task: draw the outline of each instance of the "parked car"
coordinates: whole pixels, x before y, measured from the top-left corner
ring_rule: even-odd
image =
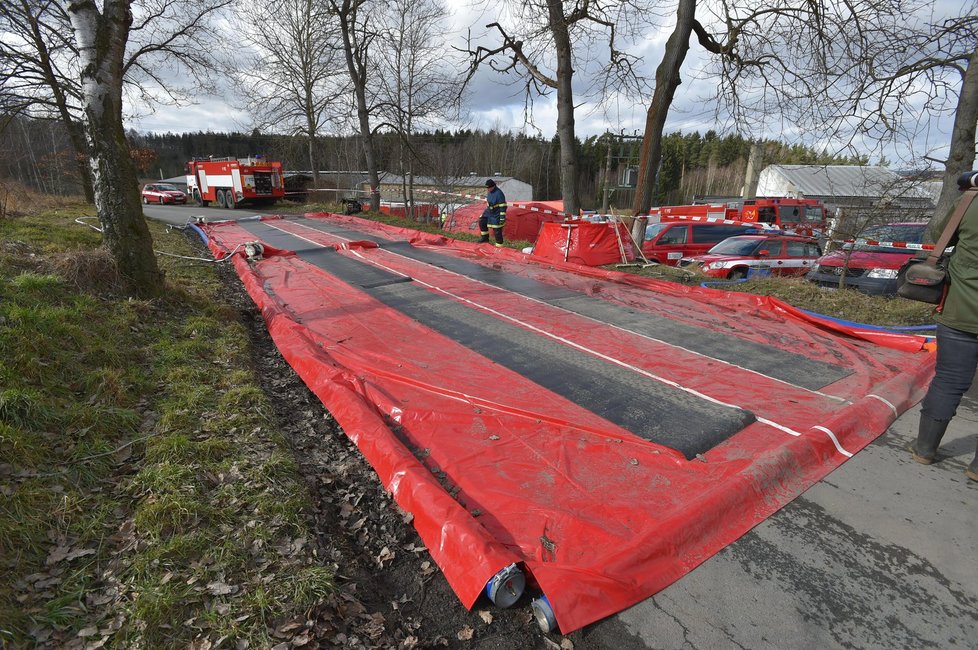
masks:
[[[748,233],[756,233],[760,231],[756,226],[744,225],[733,225],[687,222],[663,222],[648,224],[642,246],[642,253],[650,260],[675,267],[683,257],[699,255],[706,252],[716,244],[732,236]]]
[[[696,267],[710,277],[732,279],[746,278],[751,269],[762,269],[775,275],[798,276],[805,275],[813,266],[823,252],[815,239],[801,236],[753,234],[736,236],[727,239],[711,248],[705,255],[685,257],[679,262],[681,267]]]
[[[928,222],[905,222],[879,225],[869,228],[853,243],[844,244],[842,248],[820,258],[805,279],[826,287],[839,287],[840,277],[844,282],[844,286],[872,295],[895,295],[897,287],[897,275],[900,267],[918,252],[914,249],[872,245],[867,241],[920,244],[928,226]]]
[[[186,194],[175,186],[167,183],[154,183],[145,185],[142,191],[142,202],[145,204],[153,203],[164,204],[185,204],[187,200]]]

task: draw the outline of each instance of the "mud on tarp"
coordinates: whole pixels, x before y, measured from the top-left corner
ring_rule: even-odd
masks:
[[[311,215],[307,218],[204,226],[217,256],[255,238],[296,253],[249,262],[238,254],[233,261],[283,355],[327,407],[369,461],[401,507],[414,514],[416,528],[463,604],[472,607],[490,577],[512,561],[522,564],[533,586],[546,594],[565,633],[624,608],[670,584],[777,509],[871,441],[920,397],[934,355],[896,350],[838,334],[825,325],[813,325],[777,301],[665,283],[562,263],[543,265],[510,250],[462,243],[348,217]],[[906,336],[899,345],[921,349],[922,339]]]

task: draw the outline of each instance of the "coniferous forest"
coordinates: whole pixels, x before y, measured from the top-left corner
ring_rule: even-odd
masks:
[[[401,174],[409,170],[416,176],[512,176],[532,185],[535,200],[560,199],[558,140],[492,131],[461,130],[420,133],[413,135],[405,157],[402,141],[394,134],[379,134],[377,142],[381,170]],[[687,203],[699,196],[739,196],[753,141],[738,135],[722,135],[712,131],[704,133],[671,133],[665,136],[656,205]],[[222,156],[244,157],[258,155],[282,161],[286,170],[308,171],[306,140],[297,137],[258,133],[128,133],[131,154],[145,180],[182,176],[185,163],[193,157]],[[0,181],[13,181],[53,195],[78,193],[74,149],[59,123],[16,117],[0,134]],[[610,207],[626,207],[631,201],[629,170],[638,165],[639,138],[606,134],[580,140],[580,192],[585,208],[600,208],[608,176]],[[365,169],[357,136],[325,136],[317,139],[315,150],[320,170],[335,172],[355,171]],[[763,164],[867,164],[867,160],[826,156],[806,146],[763,141]]]

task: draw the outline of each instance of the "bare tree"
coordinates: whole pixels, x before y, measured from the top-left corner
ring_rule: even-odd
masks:
[[[378,77],[382,89],[377,106],[379,117],[399,135],[399,170],[403,180],[402,191],[407,207],[409,217],[413,217],[413,188],[414,162],[420,159],[422,153],[414,145],[412,136],[416,129],[428,126],[437,118],[448,118],[455,110],[453,99],[459,76],[453,71],[451,57],[446,58],[446,40],[442,27],[448,14],[441,0],[392,0],[378,20],[381,38],[377,54],[379,72]]]
[[[964,81],[957,109],[963,113],[963,123],[952,138],[974,154],[974,113],[969,113],[975,91],[969,91],[964,68],[975,52],[975,0],[961,8],[961,18],[930,24],[931,3],[890,0],[818,0],[802,3],[780,0],[759,5],[751,0],[726,0],[710,14],[693,0],[680,0],[677,26],[658,71],[656,91],[650,110],[640,170],[640,191],[633,206],[637,213],[648,209],[658,163],[655,147],[680,78],[680,69],[693,32],[702,46],[714,56],[719,98],[743,132],[759,132],[779,125],[782,133],[819,140],[837,151],[864,154],[868,150],[880,153],[885,145],[904,144],[932,116],[948,109],[948,99],[959,93],[944,74],[955,69]],[[952,154],[954,169],[946,174],[949,182],[959,170],[960,154]],[[694,14],[699,7],[705,10],[702,22]]]
[[[78,50],[83,107],[95,190],[95,202],[105,242],[117,263],[120,273],[131,289],[142,297],[154,297],[162,293],[163,279],[158,267],[152,245],[152,239],[142,213],[136,171],[127,148],[122,117],[122,93],[126,43],[133,17],[127,0],[104,0],[102,12],[93,0],[72,0],[67,9]]]
[[[84,119],[83,94],[79,81],[79,52],[67,8],[72,4],[64,0],[13,0],[0,3],[0,31],[5,35],[0,41],[0,76],[18,111],[36,118],[60,120],[64,123],[76,153],[84,191],[88,199],[94,200],[91,175],[86,162],[88,155],[82,123]],[[126,31],[122,67],[126,93],[149,110],[158,103],[185,103],[200,89],[210,87],[209,73],[215,69],[215,50],[212,46],[213,33],[208,18],[233,0],[134,0],[126,3],[131,19]],[[182,74],[171,74],[175,66]]]
[[[60,120],[65,126],[76,154],[76,167],[86,200],[94,202],[91,172],[87,162],[85,138],[79,112],[80,93],[77,78],[77,53],[72,39],[69,19],[62,4],[53,0],[45,2],[32,2],[28,0],[13,0],[0,4],[0,32],[6,35],[0,41],[0,74],[8,100],[6,104],[10,114],[29,114],[36,118]]]
[[[634,80],[632,65],[634,59],[621,50],[618,41],[621,30],[637,29],[640,23],[641,7],[626,0],[579,0],[569,3],[559,0],[529,0],[516,6],[514,22],[519,32],[512,33],[499,23],[491,23],[487,27],[497,32],[503,43],[493,48],[469,46],[470,68],[466,83],[470,81],[480,66],[485,63],[498,72],[521,71],[526,75],[526,89],[528,98],[534,93],[545,94],[556,90],[557,118],[556,129],[560,144],[561,187],[565,211],[576,214],[580,208],[578,189],[579,164],[575,130],[575,110],[574,81],[575,65],[594,58],[593,46],[601,38],[608,47],[607,65],[595,77],[603,80],[602,89],[607,90],[615,85],[610,79],[625,85]]]
[[[380,207],[379,176],[377,157],[375,149],[374,134],[371,124],[371,114],[373,107],[373,92],[368,88],[371,66],[370,51],[377,34],[372,25],[370,0],[329,0],[332,11],[338,20],[347,67],[354,93],[358,128],[366,164],[370,188],[370,198],[371,210],[378,211]]]
[[[243,89],[248,99],[246,107],[262,130],[271,129],[293,135],[300,135],[306,140],[306,155],[315,186],[319,185],[319,163],[316,156],[316,137],[333,117],[330,113],[333,103],[342,98],[349,78],[345,71],[345,61],[341,60],[340,35],[326,0],[277,0],[273,2],[253,0],[239,9],[238,31],[253,51],[246,64],[233,66],[236,76],[243,81]]]

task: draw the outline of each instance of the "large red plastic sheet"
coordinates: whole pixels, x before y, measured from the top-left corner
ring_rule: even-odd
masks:
[[[307,248],[325,247],[348,260],[412,278],[412,283],[455,303],[680,388],[696,398],[750,410],[758,419],[691,461],[675,450],[645,440],[406,316],[300,257],[267,249],[264,260],[248,261],[237,251],[233,262],[283,356],[322,401],[365,456],[400,506],[413,514],[415,527],[464,605],[471,608],[494,573],[514,561],[525,569],[532,587],[547,595],[561,630],[566,633],[632,605],[678,579],[806,489],[869,443],[922,395],[934,361],[923,337],[898,337],[875,343],[845,334],[831,322],[820,323],[774,299],[668,283],[559,261],[545,264],[512,250],[465,243],[339,215],[309,215],[304,219],[270,219],[261,223]],[[411,246],[624,306],[631,312],[794,353],[851,370],[849,374],[815,391],[644,336],[639,336],[411,258],[367,240],[370,236],[411,241]],[[256,238],[244,225],[229,222],[204,225],[212,251],[219,257]],[[343,234],[323,233],[319,224],[339,225]]]
[[[627,228],[621,222],[600,222],[594,223],[581,220],[571,220],[559,223],[546,223],[542,225],[532,253],[533,257],[546,261],[561,261],[593,266],[630,262],[635,259],[634,248]]]

